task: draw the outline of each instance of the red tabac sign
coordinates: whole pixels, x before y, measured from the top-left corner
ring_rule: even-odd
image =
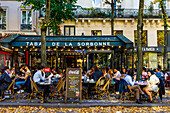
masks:
[[[50,69],[50,67],[45,67],[44,70],[46,72],[51,72]]]

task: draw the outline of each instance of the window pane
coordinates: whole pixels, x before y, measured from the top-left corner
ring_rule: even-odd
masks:
[[[102,31],[100,30],[93,30],[91,32],[93,37],[94,36],[101,36],[102,35]]]
[[[27,24],[31,24],[32,22],[32,18],[31,11],[27,11],[27,16],[28,20],[27,18]]]
[[[70,27],[70,36],[74,36],[74,27]]]
[[[114,35],[123,35],[123,30],[116,30],[115,32],[114,30]]]
[[[164,45],[164,31],[157,31],[157,44],[160,45]]]
[[[22,24],[26,24],[26,11],[22,11]]]
[[[65,27],[65,36],[69,36],[69,27]]]
[[[3,11],[2,14],[2,24],[6,24],[6,11]]]
[[[147,32],[148,31],[144,30],[142,36],[142,46],[146,46],[147,44]],[[137,44],[137,30],[135,30],[134,33],[134,37],[135,47]]]

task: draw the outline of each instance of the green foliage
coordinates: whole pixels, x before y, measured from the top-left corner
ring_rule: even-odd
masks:
[[[152,15],[153,9],[153,4],[150,4],[149,8],[148,9]]]
[[[59,30],[58,24],[60,24],[64,21],[61,20],[74,20],[75,15],[73,11],[73,9],[78,7],[80,6],[74,5],[77,1],[78,0],[51,0],[50,9],[50,22],[41,26],[42,27],[49,27],[52,31],[53,33],[58,34],[59,34],[60,28]],[[24,8],[28,6],[29,6],[34,10],[41,10],[45,12],[46,10],[46,0],[20,0],[18,1],[23,1],[22,6]]]
[[[145,46],[147,45],[147,41],[146,37],[147,35],[147,31],[145,29],[142,34],[142,45]],[[134,33],[135,46],[137,46],[137,30],[135,30]]]
[[[164,45],[164,31],[158,31],[157,34],[157,41],[158,45]]]

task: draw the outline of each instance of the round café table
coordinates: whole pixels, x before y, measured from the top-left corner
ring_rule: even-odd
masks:
[[[85,89],[86,87],[88,91],[88,97],[93,95],[92,94],[91,92],[93,88],[96,84],[96,82],[92,81],[84,81],[83,83],[82,81],[82,85]]]
[[[43,89],[44,90],[44,94],[42,98],[43,98],[44,101],[47,101],[45,100],[47,96],[48,96],[50,91],[49,90],[51,85],[53,85],[53,81],[49,82],[50,81],[42,81],[44,82],[39,82],[37,83],[39,87]],[[44,103],[43,101],[42,103]]]

